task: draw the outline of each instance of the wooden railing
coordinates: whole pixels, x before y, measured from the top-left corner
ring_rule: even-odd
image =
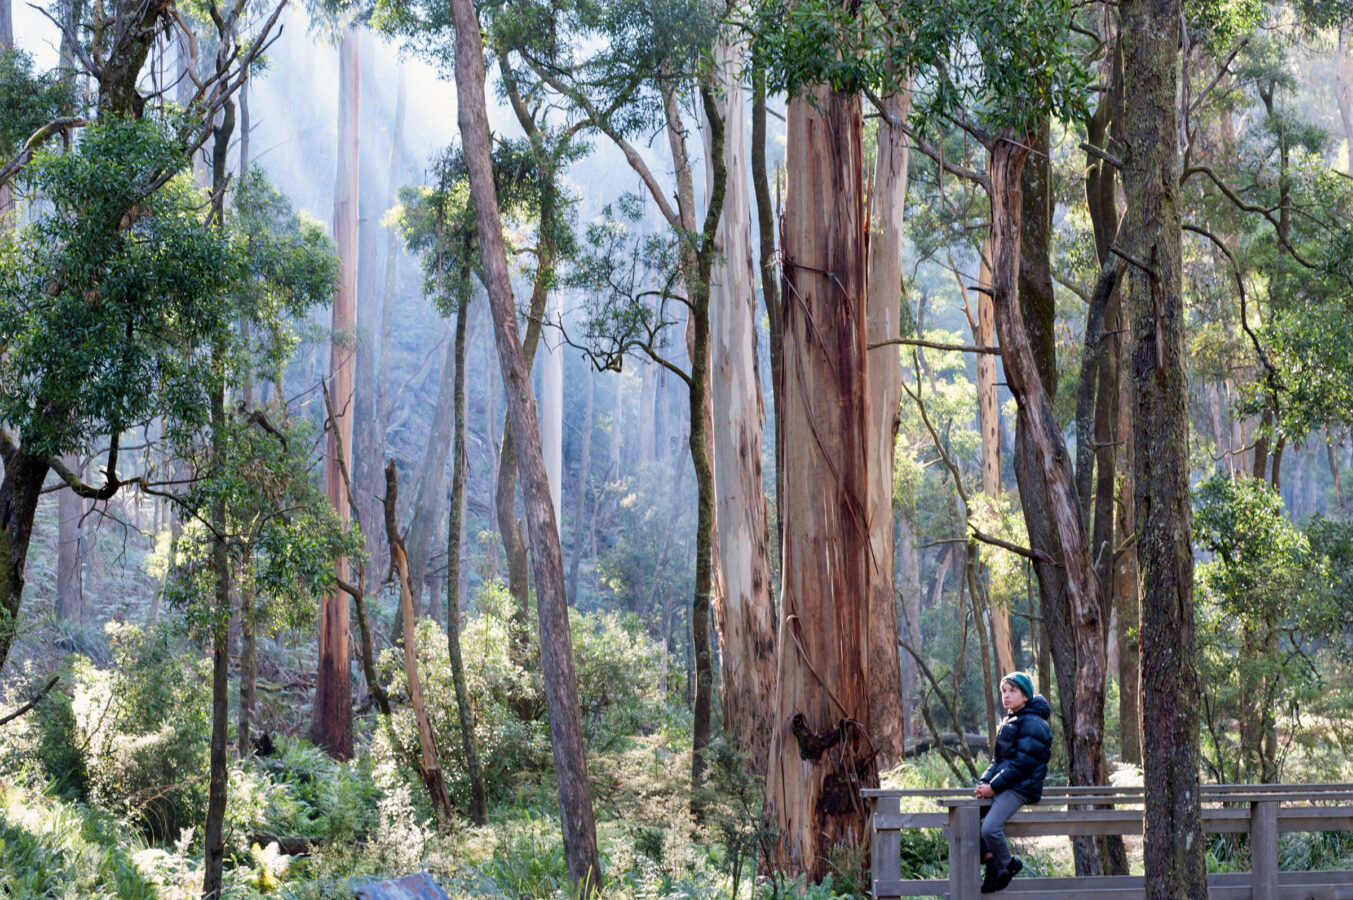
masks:
[[[1322,832],[1353,831],[1353,784],[1256,784],[1200,786],[1204,833],[1250,833],[1251,872],[1209,875],[1209,893],[1212,900],[1353,900],[1353,871],[1280,872],[1278,862],[1278,834],[1285,832]],[[991,801],[973,799],[970,790],[879,790],[861,792],[874,802],[872,837],[873,894],[876,899],[922,896],[943,897],[947,900],[977,900],[980,886],[979,835],[981,808]],[[1003,829],[1008,837],[1059,835],[1142,835],[1143,795],[1141,787],[1048,787],[1040,803],[1020,808]],[[1047,878],[1019,876],[999,895],[1052,900],[1125,900],[1144,897],[1140,876],[1109,876],[1089,878]],[[948,879],[903,880],[900,868],[901,831],[918,828],[942,828],[948,841],[950,868]],[[902,798],[923,798],[934,803],[936,811],[902,812]]]

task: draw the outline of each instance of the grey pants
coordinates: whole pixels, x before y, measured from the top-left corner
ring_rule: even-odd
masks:
[[[989,807],[983,808],[980,833],[982,856],[991,855],[990,863],[999,869],[1003,869],[1010,863],[1011,855],[1003,828],[1010,817],[1026,800],[1014,790],[1007,790],[996,794]]]

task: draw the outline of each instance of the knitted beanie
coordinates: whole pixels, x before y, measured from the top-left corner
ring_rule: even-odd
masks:
[[[1022,672],[1013,672],[1004,676],[1001,683],[1009,682],[1013,684],[1025,694],[1026,702],[1034,697],[1034,690],[1032,678],[1028,673]]]

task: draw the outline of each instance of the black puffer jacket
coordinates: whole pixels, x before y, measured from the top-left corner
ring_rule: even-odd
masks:
[[[1049,703],[1041,694],[1037,694],[1016,712],[1008,713],[998,728],[993,761],[979,780],[990,785],[997,793],[1013,789],[1028,802],[1037,802],[1041,797],[1052,747],[1052,736],[1049,721],[1051,710]]]

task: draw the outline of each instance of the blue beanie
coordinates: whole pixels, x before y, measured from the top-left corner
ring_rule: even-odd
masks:
[[[1025,694],[1026,702],[1033,699],[1034,695],[1033,681],[1030,675],[1024,672],[1013,672],[1004,676],[1001,683],[1009,682],[1013,684]]]

